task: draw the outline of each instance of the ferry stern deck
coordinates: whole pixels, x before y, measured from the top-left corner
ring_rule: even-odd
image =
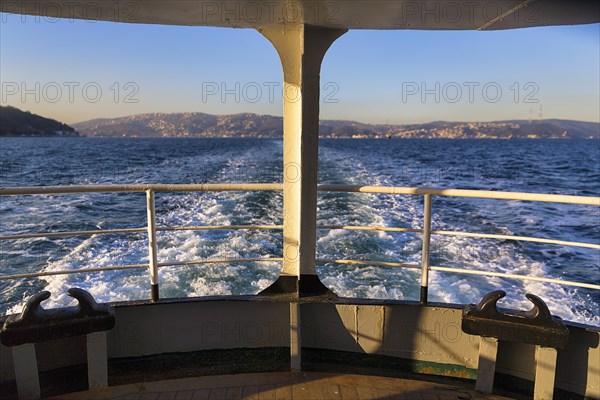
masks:
[[[466,333],[463,328],[465,305],[429,303],[427,290],[429,271],[472,273],[467,270],[428,265],[432,196],[447,196],[557,202],[600,206],[600,198],[523,193],[417,188],[317,185],[320,67],[329,46],[350,29],[492,30],[600,22],[598,3],[585,1],[486,0],[475,2],[376,0],[307,1],[288,2],[157,0],[125,1],[103,0],[58,1],[37,0],[35,8],[26,0],[1,0],[2,12],[64,18],[109,20],[120,22],[257,29],[279,54],[284,76],[284,95],[283,184],[130,185],[0,188],[0,196],[118,192],[145,193],[147,199],[149,264],[91,268],[87,272],[134,268],[148,269],[149,300],[109,304],[114,316],[114,327],[104,333],[85,331],[87,335],[39,336],[33,341],[0,346],[1,382],[7,396],[32,399],[52,395],[65,399],[94,398],[245,398],[348,399],[437,398],[442,399],[497,398],[505,393],[511,398],[600,398],[600,330],[567,322],[562,326],[567,333],[558,350],[547,344],[554,340],[551,334],[532,339],[526,331],[509,329],[512,340],[504,340],[502,335]],[[156,192],[272,190],[283,191],[283,257],[269,260],[283,263],[280,276],[268,289],[254,296],[220,296],[180,299],[159,298],[159,268],[170,266],[159,262],[157,255],[154,197]],[[316,272],[317,191],[331,191],[424,196],[423,237],[423,264],[382,263],[378,264],[421,270],[421,293],[420,302],[339,298],[322,284]],[[218,8],[237,9],[250,6],[273,18],[233,19]],[[137,8],[135,21],[114,19],[114,4],[134,3]],[[455,7],[461,19],[424,18],[423,10]],[[65,394],[65,388],[77,373],[87,375],[89,391]],[[538,280],[596,289],[599,285],[514,275],[510,278]],[[534,299],[534,313],[506,317],[536,319],[542,312]],[[5,275],[1,279],[21,279],[45,275],[41,273]],[[551,243],[600,248],[595,244],[546,240]],[[312,10],[327,9],[328,4],[336,5],[336,17]],[[291,7],[301,11],[299,20],[286,19]],[[501,11],[490,19],[481,10],[489,6]],[[434,376],[453,378],[461,381],[426,382]],[[229,370],[209,370],[221,361]],[[535,7],[535,18],[527,18],[524,12]],[[242,374],[254,365],[258,370],[251,374]],[[325,260],[351,264],[357,260]],[[196,357],[200,360],[195,368],[188,368]],[[273,364],[259,368],[271,356]],[[176,376],[182,369],[192,377]],[[34,235],[22,235],[2,238],[17,239]],[[100,12],[89,15],[90,6]],[[535,238],[518,238],[522,240],[541,241]],[[241,364],[246,370],[234,369]]]

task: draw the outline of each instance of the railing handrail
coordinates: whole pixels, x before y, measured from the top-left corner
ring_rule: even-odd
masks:
[[[151,190],[155,192],[193,192],[216,191],[279,191],[283,190],[283,185],[278,183],[246,183],[242,184],[124,184],[102,185],[85,185],[51,186],[15,187],[0,187],[0,196],[31,195],[67,194],[88,193],[142,193]]]
[[[429,277],[429,271],[437,271],[502,277],[523,280],[530,280],[600,290],[600,285],[540,277],[533,277],[514,274],[429,265],[430,235],[446,235],[534,242],[600,249],[600,244],[568,241],[534,237],[437,230],[431,230],[431,200],[434,196],[544,202],[584,205],[600,206],[600,197],[478,190],[421,188],[381,186],[339,185],[321,184],[316,187],[321,192],[365,193],[399,195],[415,195],[425,197],[423,229],[396,227],[357,226],[333,225],[318,226],[317,229],[338,229],[405,232],[420,233],[423,240],[421,265],[382,261],[342,260],[328,260],[320,259],[316,262],[348,264],[364,264],[415,269],[421,269],[421,302],[426,303]],[[281,257],[226,259],[213,259],[167,262],[158,262],[157,255],[156,232],[167,231],[229,229],[233,230],[248,229],[283,229],[283,225],[232,225],[156,227],[154,211],[154,197],[156,192],[201,192],[224,191],[282,191],[283,184],[244,183],[242,184],[135,184],[111,185],[45,186],[0,188],[0,196],[67,194],[98,193],[145,193],[147,198],[148,226],[144,228],[133,228],[63,232],[53,232],[0,236],[0,241],[47,237],[61,237],[115,233],[140,233],[147,232],[149,236],[149,263],[117,266],[98,267],[73,270],[49,271],[22,274],[0,275],[0,281],[5,280],[68,274],[140,268],[146,268],[150,270],[153,301],[158,299],[158,269],[163,267],[184,266],[209,263],[238,262],[283,261]]]
[[[508,200],[547,202],[600,206],[600,197],[522,192],[514,192],[479,190],[455,189],[421,188],[389,186],[342,185],[334,184],[318,184],[317,190],[323,192],[338,192],[407,195],[427,195],[449,197],[457,197]],[[0,196],[62,194],[89,193],[108,193],[145,192],[149,190],[156,192],[192,192],[215,191],[283,191],[283,183],[245,183],[243,184],[132,184],[98,185],[46,186],[20,187],[0,187]]]
[[[429,234],[434,235],[456,236],[517,241],[524,241],[549,244],[596,249],[600,250],[600,244],[552,239],[528,236],[492,234],[456,231],[432,230]],[[68,231],[46,232],[27,234],[0,236],[0,241],[25,239],[46,238],[88,236],[107,234],[132,233],[143,233],[147,232],[147,228],[126,228],[122,229],[106,229],[79,231]],[[283,230],[283,225],[208,225],[204,226],[191,226],[157,227],[156,232],[183,231],[224,230]],[[422,229],[394,227],[342,225],[318,225],[316,230],[345,230],[368,231],[407,232],[414,233],[423,233]]]
[[[58,270],[19,274],[4,275],[0,275],[0,281],[31,278],[58,275],[68,275],[81,273],[100,272],[117,270],[136,269],[144,269],[149,268],[150,264],[129,264],[125,265],[110,266],[87,268],[83,268],[72,270]],[[157,263],[157,267],[170,267],[194,265],[204,264],[221,263],[258,262],[271,262],[282,261],[284,258],[270,257],[263,257],[261,258],[247,258],[207,259],[184,261],[176,261],[161,263]]]
[[[449,197],[457,197],[508,200],[512,200],[561,203],[600,206],[600,197],[551,194],[546,194],[523,192],[512,192],[481,190],[453,189],[421,188],[386,186],[337,185],[321,184],[317,186],[319,191],[334,192],[347,192],[402,195],[427,195]]]
[[[487,271],[474,270],[468,269],[443,266],[429,266],[429,270],[444,272],[450,272],[466,274],[490,276],[515,279],[520,280],[527,280],[557,284],[567,286],[579,287],[596,290],[600,290],[600,285],[558,279],[524,275]],[[344,259],[316,259],[320,263],[331,263],[353,265],[370,265],[386,267],[391,267],[411,269],[421,269],[421,265],[417,264],[398,263],[394,262]]]

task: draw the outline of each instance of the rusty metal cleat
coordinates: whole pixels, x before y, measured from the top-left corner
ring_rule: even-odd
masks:
[[[566,347],[569,336],[569,331],[560,318],[551,316],[548,307],[542,299],[532,294],[525,295],[534,305],[530,311],[514,311],[500,312],[497,308],[497,302],[507,294],[503,291],[498,290],[486,294],[478,304],[470,304],[463,309],[462,330],[466,333],[486,337],[492,337],[502,341],[520,342],[561,349]]]
[[[36,294],[29,298],[20,315],[8,317],[0,332],[0,342],[6,346],[13,347],[28,343],[35,343],[72,336],[85,335],[90,333],[111,330],[115,324],[114,311],[106,305],[99,305],[94,299],[91,294],[81,288],[72,288],[67,291],[69,296],[73,297],[79,301],[78,306],[47,310],[42,307],[40,303],[50,297],[50,292],[44,291]]]

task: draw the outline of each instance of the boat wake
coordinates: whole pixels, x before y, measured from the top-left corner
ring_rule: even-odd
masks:
[[[276,280],[281,262],[247,262],[242,259],[281,257],[283,242],[281,230],[180,230],[158,232],[159,263],[203,261],[193,265],[160,267],[160,297],[255,294]],[[327,260],[349,259],[365,262],[361,264],[318,263],[317,270],[324,284],[340,296],[385,299],[419,300],[420,270],[377,266],[368,261],[384,261],[419,265],[421,261],[421,238],[419,233],[403,232],[319,229],[316,258]],[[599,254],[596,250],[502,240],[432,235],[430,265],[592,282],[598,280]],[[508,202],[499,207],[497,201],[433,198],[433,230],[458,231],[551,237],[585,241],[598,240],[597,211],[583,207],[567,214],[562,207]],[[113,229],[145,226],[145,199],[143,194],[106,194],[98,195],[5,198],[0,205],[0,214],[15,216],[1,219],[0,230],[5,234],[92,229]],[[170,154],[161,155],[158,167],[151,171],[143,167],[144,159],[126,166],[128,183],[276,182],[281,174],[282,147],[279,140],[253,142],[224,150],[211,141],[204,151],[190,151],[175,158]],[[0,257],[2,273],[52,272],[148,262],[147,238],[144,232],[131,234],[110,234],[87,237],[19,240],[13,243],[1,242]],[[567,320],[600,326],[600,300],[595,292],[532,281],[431,271],[430,276],[429,301],[452,303],[473,303],[492,290],[503,289],[508,293],[500,305],[508,308],[530,309],[525,293],[536,294],[545,300],[553,313]],[[204,193],[156,194],[157,226],[282,225],[283,195],[277,192],[208,192]],[[43,305],[50,308],[73,304],[65,290],[75,286],[88,290],[101,302],[146,299],[150,296],[149,274],[144,268],[83,274],[57,275],[0,283],[3,300],[0,311],[10,314],[19,312],[28,296],[39,290],[50,290],[54,295]],[[447,178],[442,174],[397,174],[402,169],[401,158],[392,156],[368,157],[343,142],[330,141],[321,146],[319,172],[322,183],[393,186],[438,186],[442,183],[458,187],[476,186],[470,174],[454,174],[454,182],[436,181]],[[340,193],[318,193],[318,225],[354,225],[421,229],[423,214],[423,197]],[[81,179],[90,184],[114,182],[98,171]],[[506,184],[496,178],[497,186]],[[235,262],[217,262],[225,258]]]

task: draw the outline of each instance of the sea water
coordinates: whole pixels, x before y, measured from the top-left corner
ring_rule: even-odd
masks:
[[[600,146],[598,141],[558,140],[412,140],[322,139],[319,151],[319,183],[337,184],[428,187],[600,196]],[[112,138],[1,138],[0,143],[0,187],[53,185],[227,183],[273,183],[283,181],[283,141],[275,139],[196,139],[180,138],[148,139]],[[370,265],[369,260],[421,264],[421,238],[419,233],[319,229],[316,258],[364,260],[364,265],[319,263],[316,270],[324,283],[339,296],[419,300],[420,271]],[[432,229],[438,230],[539,237],[600,244],[600,215],[598,207],[535,202],[433,197]],[[600,280],[600,252],[595,249],[518,241],[432,235],[430,265],[562,279],[597,284]],[[146,200],[143,192],[0,197],[0,235],[103,229],[142,228],[146,227]],[[149,262],[146,232],[137,233],[0,241],[0,274],[17,274],[44,271],[58,271]],[[428,300],[461,304],[478,302],[485,293],[499,288],[508,292],[501,304],[508,308],[530,309],[525,293],[534,293],[546,301],[553,313],[571,321],[600,326],[600,296],[597,291],[515,279],[431,271]],[[156,193],[157,226],[216,225],[282,225],[283,197],[281,192],[208,192],[204,193]],[[18,313],[29,295],[47,289],[54,295],[43,306],[56,307],[72,304],[65,291],[71,287],[85,288],[101,302],[150,298],[150,282],[148,270],[136,269],[0,281],[0,314]],[[158,262],[275,257],[282,257],[282,230],[158,231]],[[175,297],[257,293],[277,278],[281,262],[231,262],[160,268],[160,297]],[[423,216],[423,196],[346,193],[318,193],[318,225],[356,225],[421,229]]]

